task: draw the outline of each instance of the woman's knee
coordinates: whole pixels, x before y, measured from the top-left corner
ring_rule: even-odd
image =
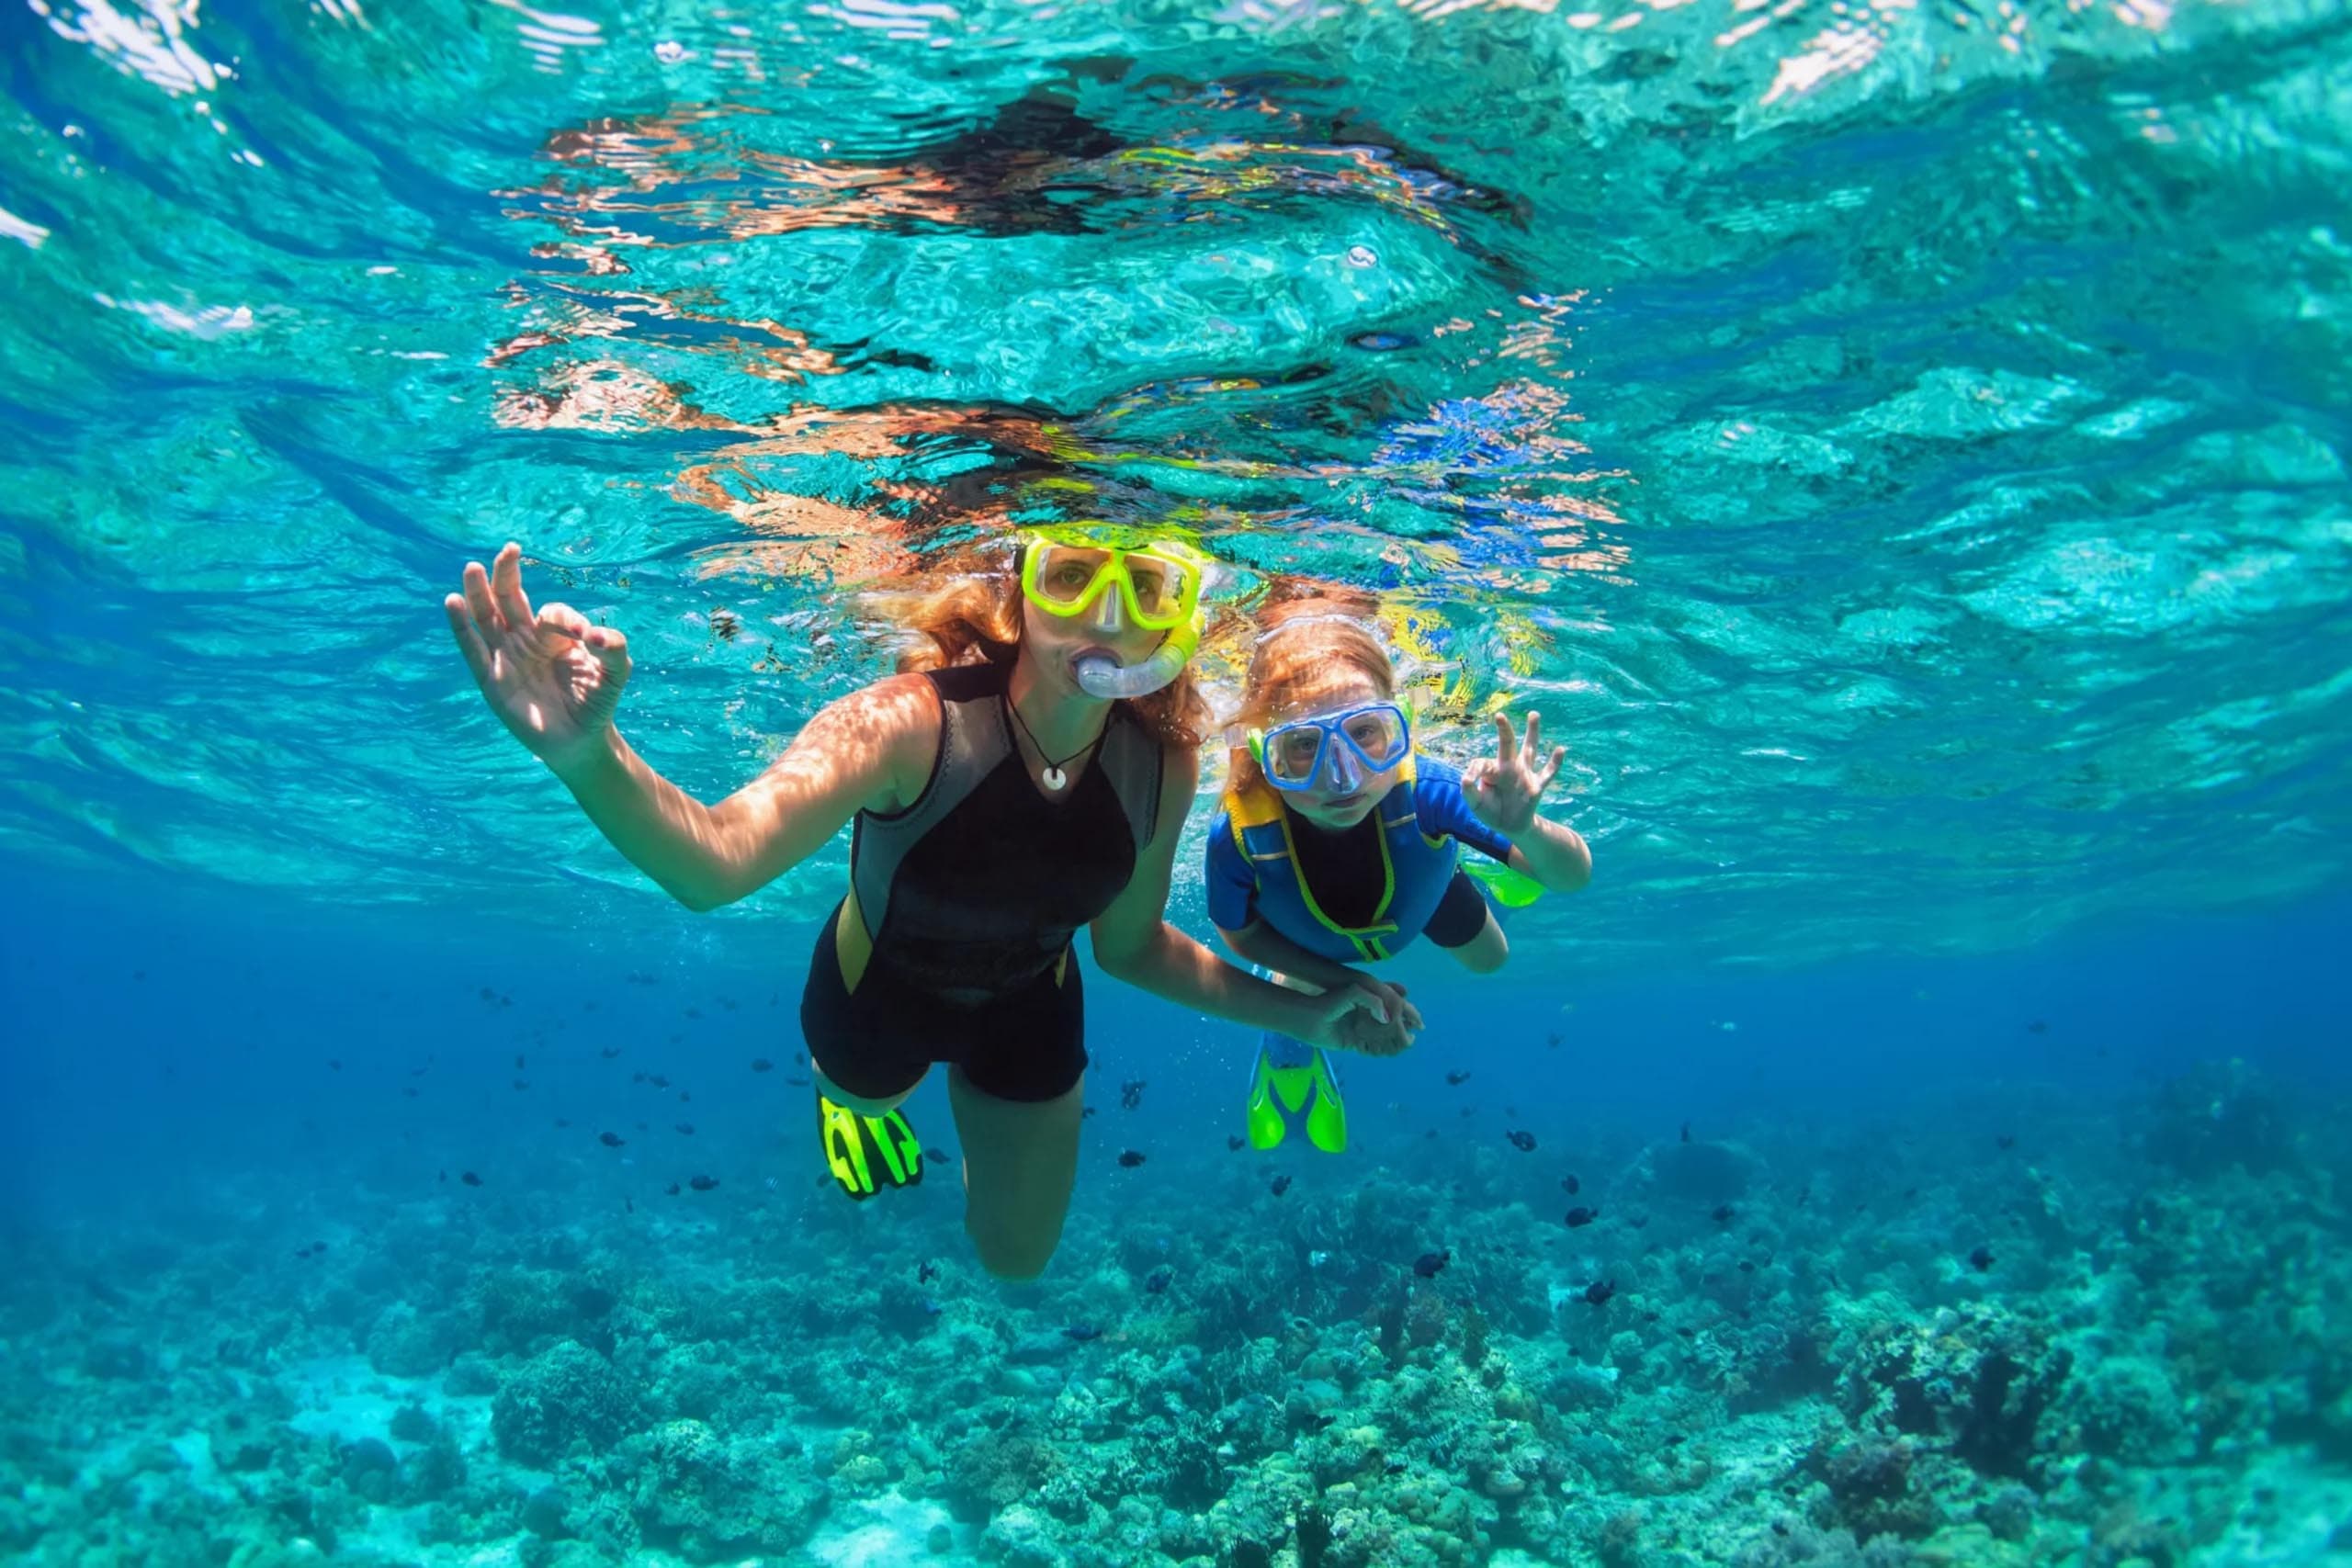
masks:
[[[967,1228],[980,1264],[992,1277],[1008,1281],[1028,1281],[1042,1277],[1059,1244],[1059,1225],[1056,1225],[1050,1235],[1000,1225],[978,1223],[967,1216]]]

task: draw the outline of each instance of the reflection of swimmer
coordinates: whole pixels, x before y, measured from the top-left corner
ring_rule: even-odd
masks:
[[[582,241],[606,241],[619,224],[634,244],[674,245],[687,231],[718,225],[736,238],[850,225],[896,234],[943,226],[999,238],[1117,231],[1134,216],[1115,209],[1139,196],[1188,204],[1300,195],[1366,197],[1451,231],[1445,210],[1470,209],[1523,228],[1528,206],[1462,178],[1347,110],[1334,117],[1270,98],[1246,106],[1223,86],[1154,76],[1143,111],[1163,115],[1177,107],[1229,111],[1248,133],[1220,137],[1212,125],[1164,141],[1120,132],[1078,110],[1067,88],[1039,87],[995,109],[985,123],[888,157],[806,156],[729,143],[723,151],[739,177],[714,186],[705,159],[719,141],[707,128],[729,117],[724,106],[692,105],[638,118],[601,118],[549,138],[546,155],[611,176],[590,190],[551,180],[536,191],[509,190]],[[649,202],[646,197],[668,186],[696,187],[672,203]]]
[[[1262,633],[1250,663],[1240,717],[1249,749],[1237,752],[1223,810],[1210,832],[1206,874],[1210,918],[1231,950],[1276,972],[1324,987],[1363,978],[1347,964],[1387,958],[1424,934],[1474,973],[1490,973],[1505,962],[1509,944],[1479,881],[1486,880],[1506,904],[1526,903],[1542,891],[1578,889],[1590,878],[1590,852],[1576,831],[1537,815],[1535,807],[1564,761],[1563,749],[1542,755],[1540,721],[1530,714],[1523,739],[1498,716],[1496,754],[1460,772],[1415,750],[1410,716],[1397,701],[1393,668],[1368,624],[1374,604],[1362,595],[1289,599],[1261,612]],[[1271,1032],[1262,1038],[1248,1110],[1249,1134],[1259,1147],[1272,1147],[1299,1122],[1315,1145],[1334,1153],[1345,1145],[1345,1120],[1337,1080],[1321,1051]],[[1476,877],[1457,863],[1463,844],[1485,855],[1493,866]]]
[[[1076,1172],[1086,1055],[1076,929],[1088,925],[1102,969],[1184,1007],[1328,1044],[1374,1043],[1378,997],[1350,981],[1314,997],[1272,986],[1220,961],[1163,919],[1174,855],[1196,784],[1199,703],[1183,668],[1200,635],[1203,560],[1179,543],[1129,533],[1029,533],[1017,562],[1001,552],[908,608],[899,621],[920,646],[898,673],[827,705],[760,777],[714,807],[658,775],[621,738],[613,721],[631,665],[625,637],[558,604],[533,610],[522,589],[518,546],[507,545],[488,572],[473,562],[444,606],[461,651],[496,716],[558,776],[621,854],[690,908],[710,909],[745,897],[817,852],[854,819],[849,892],[818,932],[800,1013],[816,1075],[819,1138],[833,1177],[854,1197],[921,1179],[923,1151],[899,1108],[934,1063],[944,1062],[965,1156],[966,1223],[984,1267],[1006,1278],[1036,1276],[1057,1245]]]

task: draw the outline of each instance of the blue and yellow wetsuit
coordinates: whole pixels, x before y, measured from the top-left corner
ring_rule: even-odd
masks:
[[[1363,820],[1344,831],[1325,831],[1286,810],[1277,792],[1261,783],[1247,790],[1229,789],[1209,837],[1206,874],[1209,918],[1222,930],[1238,932],[1261,920],[1301,948],[1335,962],[1355,964],[1393,956],[1420,935],[1448,948],[1466,945],[1483,931],[1490,908],[1476,882],[1458,863],[1464,843],[1499,863],[1508,863],[1512,842],[1478,821],[1464,796],[1457,769],[1415,752],[1390,791]],[[1249,1126],[1253,1144],[1269,1148],[1280,1143],[1292,1120],[1303,1120],[1312,1143],[1333,1153],[1344,1146],[1344,1118],[1336,1078],[1325,1053],[1271,1032],[1263,1036],[1250,1103]]]

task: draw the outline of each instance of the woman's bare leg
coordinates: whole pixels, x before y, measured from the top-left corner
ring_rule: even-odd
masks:
[[[960,1067],[949,1067],[949,1096],[966,1161],[967,1227],[983,1266],[993,1275],[1007,1280],[1031,1280],[1042,1274],[1057,1246],[1074,1185],[1082,1116],[1083,1080],[1061,1097],[1042,1102],[1010,1101],[974,1089]]]

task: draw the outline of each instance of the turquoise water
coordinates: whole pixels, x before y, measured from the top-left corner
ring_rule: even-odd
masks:
[[[722,8],[14,0],[0,15],[0,1556],[32,1562],[1282,1564],[2321,1563],[2352,1549],[2352,1307],[2339,957],[2352,941],[2352,487],[2346,479],[2352,40],[2335,5],[2108,3],[910,5]],[[627,630],[638,660],[620,725],[652,764],[707,800],[748,779],[825,703],[888,667],[858,589],[974,536],[1069,513],[1180,521],[1243,604],[1278,570],[1381,591],[1407,643],[1433,751],[1467,761],[1494,706],[1536,707],[1571,755],[1552,807],[1594,846],[1593,886],[1512,916],[1510,968],[1474,983],[1422,953],[1401,966],[1431,1026],[1408,1055],[1345,1067],[1358,1142],[1346,1156],[1229,1151],[1251,1040],[1095,978],[1087,1139],[1069,1233],[1042,1281],[993,1282],[971,1260],[952,1173],[858,1207],[820,1188],[792,1010],[815,923],[841,889],[846,838],[743,905],[689,915],[621,862],[481,708],[437,608],[464,562],[519,539],[533,586]],[[1204,798],[1189,827],[1170,918],[1199,935]],[[953,1144],[934,1083],[910,1108],[927,1141]],[[1229,702],[1233,639],[1203,660]]]

